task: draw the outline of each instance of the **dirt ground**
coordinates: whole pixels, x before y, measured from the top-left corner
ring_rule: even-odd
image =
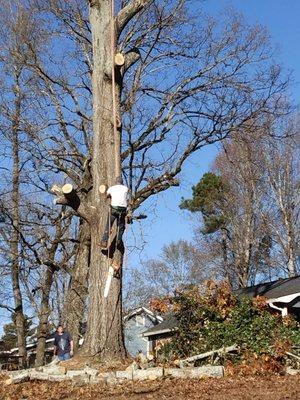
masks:
[[[101,400],[107,399],[122,400],[158,400],[185,400],[193,400],[197,399],[206,400],[284,400],[289,399],[300,400],[300,375],[296,376],[272,376],[254,377],[229,377],[221,379],[191,380],[174,380],[168,379],[161,381],[133,383],[115,387],[107,387],[102,385],[80,386],[70,383],[31,382],[5,387],[0,383],[0,400],[64,400],[86,400],[90,399]]]

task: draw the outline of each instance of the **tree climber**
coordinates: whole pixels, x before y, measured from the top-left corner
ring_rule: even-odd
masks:
[[[122,178],[117,176],[116,180],[116,184],[108,188],[106,192],[107,198],[111,198],[110,211],[107,220],[105,229],[100,245],[103,250],[106,250],[108,247],[108,242],[111,229],[116,219],[117,222],[117,229],[116,246],[119,246],[122,242],[122,237],[125,230],[126,224],[126,218],[128,198],[128,194],[129,190],[128,187],[122,184]]]

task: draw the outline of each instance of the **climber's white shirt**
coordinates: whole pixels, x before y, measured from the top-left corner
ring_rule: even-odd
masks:
[[[107,194],[111,196],[111,206],[116,207],[127,207],[128,194],[128,190],[129,190],[127,186],[118,184],[120,185],[114,185],[108,188],[107,193]]]

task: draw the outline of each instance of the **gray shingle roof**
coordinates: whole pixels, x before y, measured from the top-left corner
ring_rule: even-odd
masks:
[[[254,297],[259,295],[264,296],[270,299],[278,298],[281,297],[297,293],[300,293],[300,276],[291,278],[281,279],[276,281],[259,284],[254,286],[240,289],[234,292],[239,296],[247,296]]]
[[[178,322],[174,315],[170,314],[171,315],[168,315],[164,321],[153,327],[145,331],[142,335],[148,337],[148,336],[157,335],[157,334],[170,332],[174,330],[178,327]]]

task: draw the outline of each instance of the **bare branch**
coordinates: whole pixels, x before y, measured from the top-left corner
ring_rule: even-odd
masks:
[[[123,30],[130,21],[132,19],[144,8],[149,5],[154,1],[152,0],[132,0],[131,2],[122,9],[119,12],[116,18],[116,27],[117,37],[121,34]]]

